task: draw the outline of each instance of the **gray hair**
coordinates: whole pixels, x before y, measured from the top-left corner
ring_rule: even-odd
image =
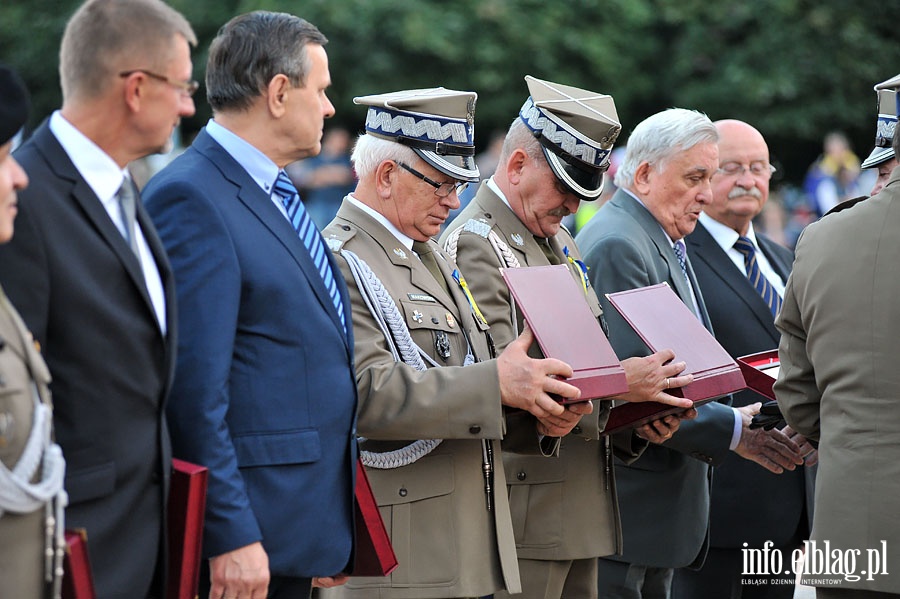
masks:
[[[706,115],[698,111],[676,108],[672,108],[652,115],[637,125],[628,139],[624,158],[616,173],[614,182],[617,187],[631,187],[637,169],[642,162],[646,162],[660,171],[664,167],[668,159],[699,144],[718,142],[718,132],[715,126]]]
[[[420,158],[410,147],[368,134],[361,134],[355,144],[351,156],[351,161],[359,179],[362,180],[366,177],[372,175],[381,163],[388,160],[404,162],[410,165],[414,164]]]
[[[504,141],[499,158],[499,164],[505,164],[513,152],[517,149],[522,149],[533,160],[538,161],[544,159],[540,143],[533,133],[525,124],[521,119],[517,117],[510,126]]]
[[[88,0],[75,12],[66,25],[60,48],[60,77],[64,99],[69,98],[91,99],[100,96],[108,87],[118,73],[129,69],[142,68],[156,71],[165,70],[172,57],[174,37],[181,35],[191,46],[196,46],[197,39],[188,21],[178,12],[160,0]]]
[[[232,110],[239,111],[246,110],[263,92],[276,75],[285,74],[293,86],[304,86],[311,66],[306,50],[308,44],[326,45],[327,39],[314,25],[294,15],[264,11],[254,11],[233,18],[221,28],[210,46],[206,77],[208,101],[214,111]]]

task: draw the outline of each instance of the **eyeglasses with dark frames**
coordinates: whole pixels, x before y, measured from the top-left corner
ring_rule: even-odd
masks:
[[[434,194],[439,197],[447,197],[455,190],[458,196],[468,187],[468,182],[438,182],[433,180],[401,161],[396,161],[398,165],[407,171],[435,188]]]
[[[189,81],[182,81],[174,80],[170,78],[145,69],[133,69],[126,71],[120,72],[118,77],[125,78],[135,73],[141,73],[149,77],[166,83],[180,90],[189,97],[193,96],[199,88],[199,82],[193,80]]]

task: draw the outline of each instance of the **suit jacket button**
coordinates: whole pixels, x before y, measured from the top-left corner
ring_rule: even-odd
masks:
[[[471,425],[469,429],[469,432],[474,435],[479,434],[481,431],[481,427],[478,425]]]
[[[398,494],[402,497],[406,497],[408,494],[408,490],[405,488],[400,488]]]
[[[522,481],[524,481],[527,477],[526,473],[523,471],[519,471],[516,476],[517,480]]]
[[[581,434],[582,432],[582,430],[580,426],[576,425],[572,430],[571,432],[574,434]]]

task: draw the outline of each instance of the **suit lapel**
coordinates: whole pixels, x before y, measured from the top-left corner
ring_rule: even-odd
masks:
[[[79,206],[87,219],[97,231],[120,261],[129,277],[137,288],[147,308],[156,322],[155,311],[149,296],[140,263],[99,199],[75,167],[71,160],[50,130],[49,126],[46,122],[35,134],[35,143],[44,155],[49,166],[61,181],[68,181],[72,185],[69,194]],[[152,224],[138,201],[142,218],[139,222],[143,233],[147,236],[147,231],[152,229]]]
[[[692,256],[703,262],[712,273],[716,276],[739,297],[762,326],[774,334],[777,341],[777,334],[772,323],[771,312],[756,289],[751,285],[745,274],[739,270],[703,225],[699,222],[694,232],[686,240],[692,251]]]
[[[696,312],[690,289],[681,270],[680,264],[664,231],[649,210],[624,191],[619,189],[611,201],[617,206],[636,219],[643,229],[648,235],[655,246],[659,256],[666,263],[668,270],[668,281],[681,299],[692,311]],[[705,313],[705,308],[701,308],[701,314]]]
[[[760,248],[773,268],[781,278],[784,283],[786,283],[790,273],[791,268],[791,264],[786,261],[781,253],[776,250],[780,249],[786,251],[778,246],[776,243],[763,235],[757,233],[756,238]]]
[[[224,177],[238,188],[237,198],[251,214],[255,216],[280,242],[303,272],[319,302],[326,311],[346,341],[342,324],[326,287],[305,245],[287,219],[274,204],[272,200],[235,160],[203,129],[192,146],[217,166]],[[335,276],[339,276],[339,269],[323,240],[323,245]],[[342,296],[346,308],[347,304],[346,296]]]

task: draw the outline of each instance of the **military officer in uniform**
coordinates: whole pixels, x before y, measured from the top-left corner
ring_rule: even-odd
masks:
[[[549,396],[549,392],[576,399],[578,390],[555,377],[571,376],[571,367],[557,360],[534,360],[526,354],[534,336],[528,331],[494,359],[487,324],[456,265],[433,240],[451,209],[459,206],[458,193],[466,182],[479,180],[473,160],[474,93],[435,88],[355,98],[356,103],[368,106],[365,133],[357,141],[352,157],[360,182],[323,234],[337,258],[351,293],[359,400],[358,430],[364,460],[400,565],[388,578],[352,578],[346,586],[323,593],[326,597],[434,598],[479,597],[503,590],[521,592],[499,440],[504,438],[504,449],[514,445],[524,451],[553,453],[556,437],[567,433],[591,407],[589,401],[564,408]]]
[[[448,226],[441,241],[468,276],[470,289],[491,327],[491,333],[499,350],[507,346],[523,327],[523,316],[518,310],[512,315],[510,294],[498,268],[567,264],[595,316],[602,320],[600,303],[589,281],[570,233],[559,223],[563,217],[578,210],[579,200],[596,200],[602,192],[604,172],[609,164],[608,157],[620,129],[613,98],[605,95],[526,76],[530,95],[506,135],[497,171],[478,191],[472,203]],[[612,467],[612,445],[620,458],[629,461],[641,453],[646,442],[630,432],[601,437],[611,401],[596,401],[593,414],[585,416],[569,436],[562,440],[558,462],[531,456],[503,454],[524,598],[597,597],[597,557],[621,552],[622,540]],[[685,402],[666,394],[664,389],[690,383],[691,375],[677,376],[685,367],[681,362],[663,365],[675,356],[670,350],[642,358],[624,360],[630,391],[623,399]],[[680,419],[674,416],[641,428],[642,436],[663,443],[677,428]]]
[[[13,598],[38,598],[51,596],[54,571],[61,563],[62,493],[64,466],[61,450],[51,439],[52,416],[49,389],[49,372],[20,317],[0,287],[0,596]],[[0,66],[0,243],[7,243],[12,238],[17,199],[16,191],[27,187],[28,178],[11,154],[12,138],[26,121],[28,108],[27,94],[21,80],[8,67]]]

